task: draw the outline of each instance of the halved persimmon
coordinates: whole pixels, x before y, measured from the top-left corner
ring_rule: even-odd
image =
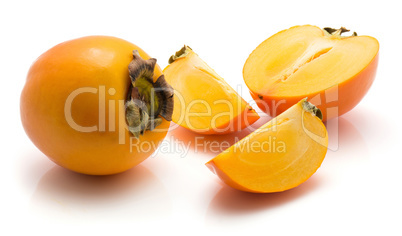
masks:
[[[314,98],[314,104],[321,109],[324,121],[347,112],[357,105],[370,88],[375,77],[378,61],[379,43],[375,38],[368,36],[357,36],[356,32],[349,36],[341,36],[342,33],[350,31],[344,28],[338,29],[327,28],[321,29],[315,26],[306,25],[289,28],[274,35],[263,42],[251,53],[244,66],[243,73],[244,80],[260,108],[273,116],[281,113],[305,97]],[[338,107],[338,111],[329,114],[328,107]]]
[[[171,84],[175,91],[174,108],[172,121],[192,131],[203,134],[225,134],[240,130],[254,123],[259,117],[252,107],[243,99],[239,95],[231,86],[210,67],[188,46],[185,46],[169,59],[169,65],[165,68],[163,72],[168,83]]]
[[[256,130],[211,160],[206,164],[215,174],[231,187],[244,191],[260,193],[274,192],[278,192],[290,189],[295,187],[306,181],[309,177],[313,175],[320,166],[327,152],[328,140],[327,130],[321,120],[322,116],[320,110],[304,99]]]

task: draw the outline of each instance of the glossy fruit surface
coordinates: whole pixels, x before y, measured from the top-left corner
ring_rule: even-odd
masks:
[[[260,117],[252,108],[231,86],[200,58],[191,48],[186,46],[170,59],[170,64],[163,71],[167,81],[175,89],[174,110],[172,120],[176,123],[194,132],[204,134],[224,134],[238,131],[254,123]]]
[[[170,123],[164,119],[162,124],[152,131],[147,131],[138,139],[133,138],[128,131],[125,116],[125,103],[130,85],[128,66],[133,57],[133,50],[138,50],[139,55],[144,59],[149,59],[148,55],[137,46],[119,38],[104,36],[90,36],[67,41],[55,46],[40,56],[33,64],[28,73],[25,86],[21,95],[20,107],[22,123],[27,134],[34,144],[47,156],[56,163],[68,169],[81,173],[97,175],[115,174],[127,170],[143,161],[152,154],[166,134]],[[153,77],[155,81],[162,73],[160,68],[156,65]]]
[[[278,192],[290,189],[295,187],[306,181],[309,177],[313,175],[320,166],[327,152],[328,141],[328,137],[326,128],[319,117],[321,117],[320,111],[304,99],[256,130],[211,160],[206,164],[219,178],[232,187],[243,191],[261,193]]]
[[[243,77],[253,97],[261,109],[273,116],[278,115],[302,99],[306,97],[323,112],[323,121],[343,114],[349,111],[359,103],[371,86],[375,77],[378,61],[379,43],[375,38],[368,36],[358,36],[354,33],[350,36],[341,36],[349,30],[342,28],[337,30],[329,28],[321,29],[315,26],[305,25],[293,27],[275,34],[260,44],[250,55],[243,68]],[[337,107],[336,111],[328,112],[332,107]]]

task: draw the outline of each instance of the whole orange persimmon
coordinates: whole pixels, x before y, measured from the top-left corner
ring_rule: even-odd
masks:
[[[118,38],[106,36],[89,36],[64,42],[48,50],[35,61],[28,72],[25,86],[22,92],[20,104],[22,124],[27,134],[32,141],[46,156],[59,165],[76,172],[95,175],[115,174],[127,170],[143,161],[155,151],[165,136],[169,127],[173,110],[173,90],[165,81],[160,68],[156,63],[156,59],[151,58],[139,47],[127,41]]]

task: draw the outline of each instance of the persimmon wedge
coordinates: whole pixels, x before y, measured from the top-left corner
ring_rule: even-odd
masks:
[[[328,140],[327,130],[320,118],[322,118],[320,110],[310,103],[305,98],[283,113],[262,126],[205,164],[227,184],[232,187],[243,191],[261,193],[278,192],[290,189],[295,187],[306,181],[309,177],[313,175],[320,166],[327,152]]]
[[[175,107],[172,118],[174,122],[192,131],[203,134],[225,134],[240,130],[254,123],[259,117],[252,107],[221,77],[209,66],[188,46],[185,46],[169,59],[169,65],[165,68],[163,72],[168,83],[171,84],[175,91],[174,107]]]
[[[375,77],[378,61],[379,43],[375,38],[368,36],[357,36],[356,32],[349,36],[341,36],[350,30],[343,28],[337,29],[327,28],[321,29],[315,26],[305,25],[293,27],[277,33],[260,44],[250,55],[243,68],[243,76],[246,84],[250,90],[251,94],[261,109],[273,116],[281,113],[305,97],[314,100],[314,104],[322,111],[324,121],[346,113],[358,104],[367,92],[372,84]],[[328,112],[330,107],[338,107],[337,112]]]

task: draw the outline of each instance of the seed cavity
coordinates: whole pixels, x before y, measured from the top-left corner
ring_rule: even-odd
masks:
[[[281,78],[282,81],[286,81],[287,79],[293,75],[300,69],[313,61],[323,55],[329,52],[333,47],[327,47],[314,52],[315,53],[311,53],[311,50],[298,60],[293,67],[288,70],[288,72],[282,75]]]

